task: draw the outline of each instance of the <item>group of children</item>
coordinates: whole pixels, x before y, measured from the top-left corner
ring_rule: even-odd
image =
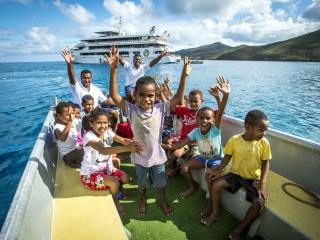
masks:
[[[268,120],[265,114],[258,110],[249,111],[245,119],[245,132],[231,137],[223,150],[221,140],[221,121],[227,104],[230,91],[230,83],[222,77],[217,78],[217,86],[209,88],[209,92],[216,100],[218,109],[214,110],[209,107],[201,107],[204,100],[202,92],[195,89],[190,92],[188,98],[188,104],[184,104],[186,83],[191,70],[188,58],[184,57],[184,64],[178,89],[174,96],[167,81],[159,86],[153,77],[143,76],[136,83],[133,96],[134,103],[128,101],[118,93],[118,75],[119,49],[113,47],[107,57],[107,61],[110,67],[110,85],[109,94],[114,102],[128,118],[133,134],[133,139],[124,138],[116,134],[109,124],[111,114],[99,107],[93,109],[93,98],[86,94],[82,99],[82,110],[77,106],[61,101],[56,108],[56,123],[54,129],[54,133],[59,149],[64,161],[71,167],[80,167],[80,178],[84,186],[93,190],[110,190],[119,213],[123,214],[124,210],[117,198],[121,184],[128,183],[128,175],[121,170],[115,154],[125,152],[131,152],[131,160],[135,165],[139,195],[138,214],[143,215],[147,213],[147,186],[150,178],[159,192],[159,198],[160,206],[165,215],[169,215],[174,211],[166,197],[166,179],[179,167],[189,187],[179,195],[184,199],[197,190],[198,184],[192,179],[191,170],[196,169],[206,168],[206,178],[210,195],[207,206],[202,213],[201,222],[206,225],[210,225],[218,220],[220,193],[224,188],[234,192],[243,186],[247,192],[247,197],[253,203],[244,220],[227,236],[231,239],[238,239],[242,232],[246,231],[252,222],[262,211],[266,198],[265,189],[271,154],[269,142],[265,137],[265,133],[268,128]],[[175,121],[181,123],[181,128],[164,141],[163,136],[166,119],[171,118],[174,113],[177,117]],[[221,173],[231,159],[231,171],[221,177]],[[119,142],[122,146],[112,146],[112,141]],[[82,118],[82,121],[76,120]]]

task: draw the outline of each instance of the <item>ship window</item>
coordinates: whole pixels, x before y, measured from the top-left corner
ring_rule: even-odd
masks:
[[[119,52],[121,56],[125,57],[129,57],[129,52],[127,51],[121,51],[123,52]]]
[[[140,55],[140,51],[133,51],[133,55],[138,54]]]

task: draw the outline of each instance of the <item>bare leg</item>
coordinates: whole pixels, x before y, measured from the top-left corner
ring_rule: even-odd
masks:
[[[206,206],[202,212],[201,213],[202,219],[201,217],[201,222],[203,222],[203,218],[204,219],[210,215],[212,211],[212,198],[211,194],[212,182],[212,177],[208,177],[210,176],[206,174],[205,177],[207,183],[209,195],[209,199],[207,201]]]
[[[168,157],[169,162],[166,173],[166,177],[172,177],[175,173],[175,172],[179,170],[178,168],[177,170],[177,160],[183,156],[187,151],[185,148],[181,148],[173,151],[169,152],[169,159]]]
[[[219,208],[220,194],[221,190],[226,188],[229,187],[229,183],[225,180],[222,178],[218,178],[213,182],[211,187],[212,211],[210,215],[206,217],[201,220],[205,225],[210,225],[216,221],[218,220],[219,212]]]
[[[173,209],[169,204],[166,199],[166,191],[165,187],[161,188],[158,188],[160,200],[160,205],[164,213],[164,214],[168,216],[172,214],[173,210]]]
[[[144,216],[146,213],[147,209],[147,205],[146,190],[147,190],[146,187],[139,187],[140,201],[138,206],[138,210],[137,211],[140,216]]]
[[[240,239],[240,237],[241,233],[245,231],[250,225],[261,213],[263,209],[263,203],[262,203],[255,199],[252,204],[250,208],[248,210],[244,219],[228,236],[229,239],[235,240]]]
[[[121,161],[117,156],[115,153],[113,156],[112,154],[112,161],[115,168],[120,169]]]
[[[204,164],[201,162],[195,159],[195,157],[192,157],[192,158],[181,166],[181,171],[189,187],[188,189],[180,193],[180,195],[183,199],[194,193],[198,188],[198,184],[193,180],[190,170],[193,169],[199,169],[204,168]]]
[[[106,178],[105,177],[104,183],[107,187],[108,186],[113,198],[115,204],[118,211],[120,215],[124,215],[125,213],[123,206],[121,205],[116,197],[119,191],[120,182],[115,178],[110,176]]]

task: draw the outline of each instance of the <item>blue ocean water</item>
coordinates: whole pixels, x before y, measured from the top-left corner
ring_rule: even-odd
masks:
[[[258,108],[264,111],[270,119],[271,127],[315,141],[320,142],[320,63],[288,62],[220,61],[205,61],[204,64],[192,65],[192,72],[187,85],[187,92],[194,88],[198,88],[204,92],[207,104],[215,106],[213,99],[207,91],[209,87],[216,84],[215,77],[219,75],[225,76],[231,83],[232,91],[226,112],[229,115],[242,119],[250,109]],[[71,96],[65,62],[42,62],[40,63],[0,63],[0,82],[1,86],[0,91],[1,100],[0,107],[0,217],[0,227],[2,225],[25,166],[54,96],[67,100],[71,100]],[[172,88],[176,90],[179,82],[182,64],[163,64],[154,66],[149,72],[150,76],[157,73],[160,83],[165,76],[169,76]],[[93,72],[93,83],[107,92],[109,84],[109,68],[104,65],[75,65],[76,76],[79,76],[80,70],[89,69]],[[124,70],[120,67],[119,83],[120,93],[124,93],[123,85],[125,81]]]

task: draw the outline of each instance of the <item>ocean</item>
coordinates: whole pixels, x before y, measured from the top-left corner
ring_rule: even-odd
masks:
[[[265,112],[269,118],[271,127],[282,131],[315,141],[320,143],[320,63],[298,62],[233,61],[204,61],[204,64],[192,64],[192,71],[187,84],[187,93],[194,88],[202,90],[205,96],[205,105],[216,107],[214,100],[207,91],[209,87],[216,84],[215,76],[222,75],[230,81],[232,90],[225,114],[242,119],[250,109],[259,109]],[[38,63],[0,63],[1,74],[0,79],[0,94],[1,98],[0,109],[0,220],[0,228],[3,223],[13,197],[38,134],[54,97],[65,100],[72,100],[66,66],[65,62],[40,62]],[[158,81],[162,82],[164,77],[169,76],[171,87],[176,91],[179,81],[183,63],[179,64],[167,64],[157,65],[148,71],[148,75],[158,75]],[[93,73],[93,83],[108,93],[109,79],[109,68],[105,65],[75,65],[76,76],[78,77],[82,69],[90,69]],[[120,67],[119,82],[120,93],[124,95],[124,86],[125,78],[124,69]]]

